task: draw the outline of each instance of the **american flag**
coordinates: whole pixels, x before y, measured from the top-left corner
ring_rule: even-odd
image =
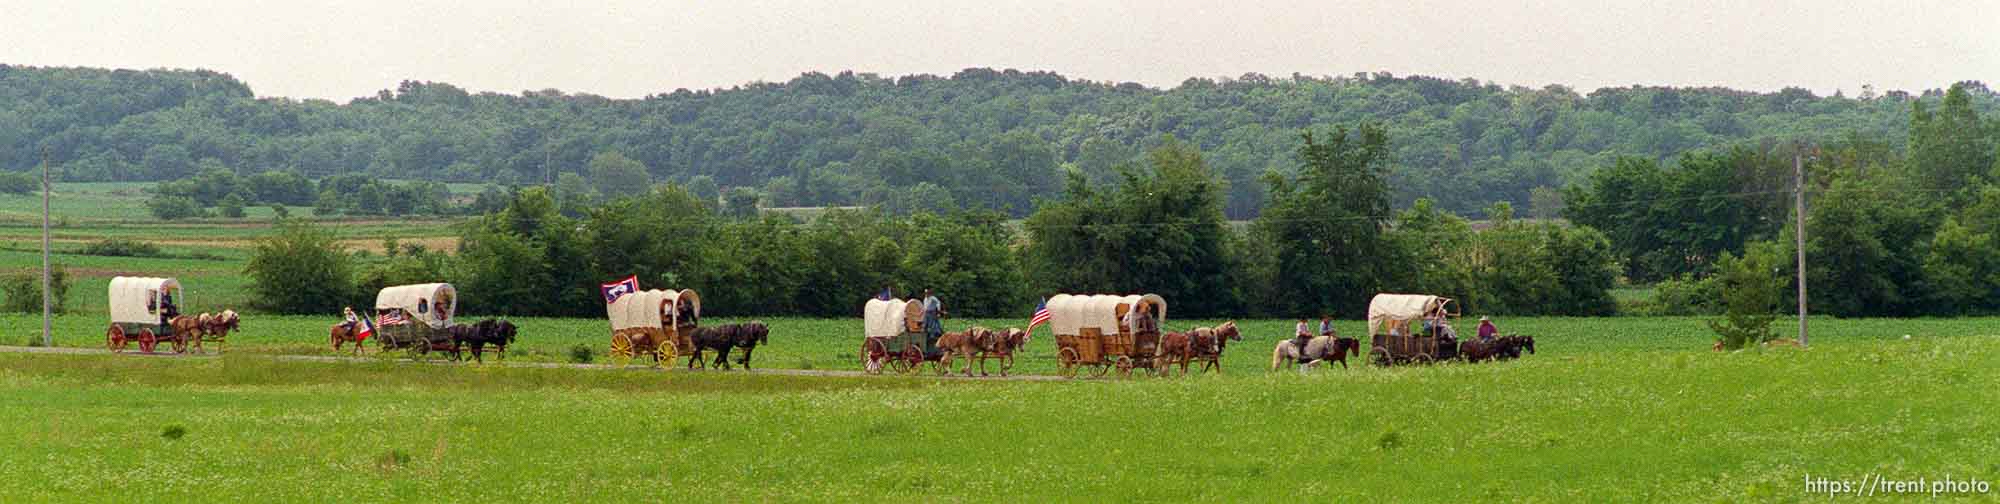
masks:
[[[377,318],[377,325],[382,326],[400,325],[407,321],[400,311],[392,311],[380,313]]]
[[[1052,314],[1046,304],[1046,298],[1043,298],[1035,311],[1031,317],[1027,330],[1031,332],[1038,325],[1049,322],[1052,318]]]

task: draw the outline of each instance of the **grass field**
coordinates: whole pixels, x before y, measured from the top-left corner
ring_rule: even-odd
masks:
[[[1042,382],[937,379],[929,370],[914,376],[805,376],[732,372],[661,372],[641,361],[622,369],[555,369],[465,364],[414,365],[400,352],[339,364],[273,359],[278,355],[331,355],[325,331],[338,317],[249,314],[221,357],[0,354],[0,502],[73,501],[844,501],[896,499],[927,501],[1638,501],[1788,502],[1828,498],[1805,491],[1804,477],[2000,478],[2000,419],[1990,413],[2000,390],[2000,319],[1812,319],[1813,347],[1710,352],[1713,336],[1700,317],[1500,318],[1502,332],[1536,335],[1539,353],[1506,363],[1324,370],[1308,374],[1267,371],[1271,345],[1292,333],[1290,320],[1242,320],[1245,340],[1231,345],[1221,375]],[[104,201],[79,200],[71,224],[56,230],[56,258],[76,279],[54,328],[56,346],[102,348],[106,284],[113,275],[176,276],[184,283],[191,312],[245,306],[250,300],[242,265],[268,221],[161,224],[119,213],[136,185],[82,184],[76,194],[103,193]],[[859,370],[860,319],[772,318],[771,344],[756,351],[757,368]],[[522,329],[509,362],[566,362],[579,345],[607,363],[608,323],[600,318],[512,318]],[[329,221],[352,246],[368,247],[390,236],[444,248],[450,221]],[[28,201],[0,196],[0,271],[39,267],[39,227],[15,215]],[[169,258],[100,257],[77,254],[84,243],[109,236],[159,242]],[[1021,354],[1015,373],[1054,374],[1054,341],[1043,329]],[[40,337],[40,316],[0,313],[0,345],[26,345]],[[1023,326],[1022,319],[947,320],[947,328]],[[1614,293],[1624,302],[1644,301],[1652,291],[1637,287]],[[1343,335],[1366,335],[1362,321],[1338,321]],[[1168,329],[1215,324],[1220,320],[1169,320]],[[743,321],[712,312],[705,325]]]
[[[447,366],[284,363],[244,356],[217,359],[0,355],[0,447],[0,499],[11,501],[568,501],[591,500],[691,502],[756,500],[1249,501],[1805,501],[1804,476],[2000,478],[2000,421],[1989,412],[2000,391],[2000,337],[1858,338],[1804,350],[1778,349],[1730,354],[1682,350],[1560,351],[1503,364],[1296,374],[1243,373],[1190,379],[1037,383]]]

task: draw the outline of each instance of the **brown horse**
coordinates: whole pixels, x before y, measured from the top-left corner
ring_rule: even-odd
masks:
[[[940,374],[949,374],[955,357],[965,357],[965,367],[963,373],[967,376],[971,376],[971,368],[975,359],[982,363],[980,376],[985,376],[986,372],[983,366],[984,355],[998,347],[998,339],[992,330],[982,327],[974,327],[962,332],[947,332],[942,334],[935,344],[942,351],[938,361]]]
[[[1222,371],[1219,361],[1229,341],[1242,341],[1242,336],[1233,320],[1224,323],[1214,328],[1198,328],[1191,332],[1192,340],[1193,359],[1203,362],[1203,367],[1199,372],[1204,373],[1214,369],[1219,375]]]
[[[347,327],[342,323],[336,323],[330,326],[330,341],[333,348],[338,353],[345,342],[354,342],[354,347],[353,354],[358,355],[362,352],[363,343],[357,339],[357,334],[359,327],[358,323],[354,328]]]
[[[1009,328],[998,332],[982,327],[974,327],[964,332],[946,333],[939,338],[937,345],[941,352],[938,363],[941,374],[949,374],[955,357],[965,357],[966,363],[963,373],[971,377],[971,368],[975,359],[980,369],[980,376],[989,376],[986,364],[988,359],[1000,359],[1000,375],[1006,377],[1013,364],[1013,353],[1025,345],[1030,337],[1026,331],[1016,328]]]
[[[1168,331],[1161,334],[1159,351],[1155,358],[1154,368],[1161,376],[1165,376],[1172,365],[1176,364],[1180,365],[1180,374],[1185,376],[1193,356],[1193,338],[1188,333]]]
[[[1460,357],[1467,362],[1480,362],[1488,360],[1507,360],[1519,357],[1522,350],[1526,350],[1532,355],[1535,351],[1533,337],[1527,336],[1510,335],[1485,341],[1476,338],[1464,342],[1459,345]]]
[[[226,309],[218,314],[212,314],[204,313],[200,315],[199,320],[203,333],[203,337],[194,339],[195,349],[200,350],[204,341],[211,341],[220,344],[225,343],[228,334],[233,331],[238,330],[240,325],[240,316],[231,309]]]
[[[204,332],[204,325],[201,320],[206,314],[200,315],[179,315],[169,319],[169,324],[177,337],[199,343]]]

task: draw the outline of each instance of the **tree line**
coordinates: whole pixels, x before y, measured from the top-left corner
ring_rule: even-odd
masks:
[[[463,224],[455,255],[392,242],[383,256],[358,256],[340,248],[330,232],[293,220],[259,245],[249,268],[261,298],[277,311],[329,313],[386,285],[447,280],[459,286],[464,308],[471,312],[520,315],[601,316],[597,284],[635,274],[648,287],[698,289],[708,311],[738,315],[787,314],[848,317],[885,285],[906,296],[928,287],[948,299],[954,313],[971,316],[1026,316],[1040,297],[1059,292],[1149,292],[1165,295],[1183,317],[1359,315],[1376,292],[1428,292],[1452,296],[1476,313],[1611,315],[1615,260],[1605,235],[1592,229],[1513,219],[1502,202],[1490,227],[1482,230],[1424,200],[1398,213],[1389,209],[1387,130],[1372,124],[1299,137],[1297,176],[1272,175],[1272,210],[1247,227],[1232,226],[1224,212],[1228,183],[1195,145],[1169,137],[1139,160],[1120,164],[1117,184],[1102,188],[1073,173],[1064,182],[1065,188],[1017,226],[1003,212],[977,208],[901,215],[876,209],[834,210],[806,221],[782,214],[735,214],[684,186],[666,183],[639,193],[567,203],[549,186],[527,186],[508,192],[504,207]]]
[[[63,181],[175,181],[219,168],[246,177],[276,170],[315,180],[356,173],[379,179],[549,185],[569,176],[589,181],[599,155],[616,152],[642,167],[647,181],[717,187],[717,195],[767,206],[877,206],[900,214],[972,206],[1024,217],[1036,211],[1036,198],[1063,191],[1071,173],[1100,189],[1120,184],[1119,165],[1143,159],[1169,136],[1196,147],[1224,184],[1221,209],[1232,219],[1250,219],[1267,209],[1266,174],[1297,175],[1291,152],[1300,132],[1374,120],[1389,132],[1387,179],[1393,208],[1408,208],[1423,197],[1443,211],[1472,217],[1499,201],[1539,219],[1559,215],[1561,189],[1626,156],[1668,164],[1688,152],[1771,138],[1833,142],[1851,134],[1867,138],[1906,138],[1912,104],[1942,95],[1942,90],[1819,95],[1795,87],[1765,94],[1718,88],[1627,87],[1581,92],[1562,86],[1528,88],[1487,82],[1384,74],[1190,79],[1171,89],[1075,80],[1054,73],[972,68],[948,76],[805,73],[791,80],[710,90],[680,90],[627,100],[550,90],[474,94],[448,84],[414,81],[345,103],[256,97],[246,83],[214,71],[47,68],[0,65],[0,170],[28,170],[47,151]],[[1989,115],[2000,109],[2000,100],[1982,84],[1967,83],[1971,108]]]
[[[1880,137],[1850,135],[1813,145],[1782,143],[1743,145],[1723,151],[1685,154],[1671,165],[1647,159],[1622,159],[1568,189],[1566,216],[1574,223],[1604,231],[1626,277],[1637,283],[1658,281],[1659,303],[1642,308],[1667,313],[1715,313],[1733,304],[1764,313],[1791,309],[1785,286],[1795,283],[1796,223],[1792,177],[1795,159],[1802,158],[1805,173],[1807,278],[1813,311],[1842,316],[1941,316],[2000,313],[2000,175],[2000,123],[1975,106],[1980,88],[1959,84],[1935,100],[1914,102],[1907,114],[1907,151]],[[1732,292],[1749,292],[1754,299],[1730,300]]]

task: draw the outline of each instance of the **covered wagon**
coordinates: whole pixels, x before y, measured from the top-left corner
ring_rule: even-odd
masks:
[[[656,289],[635,292],[620,296],[606,307],[611,327],[611,355],[629,359],[643,354],[653,356],[656,363],[668,363],[682,352],[693,350],[692,332],[698,325],[701,307],[700,295],[694,290],[661,290]]]
[[[382,350],[407,349],[414,355],[423,355],[433,350],[449,351],[453,348],[450,332],[457,303],[456,290],[447,282],[386,287],[379,292],[375,305],[378,345]]]
[[[901,374],[917,370],[925,360],[936,360],[940,353],[933,338],[923,329],[923,303],[918,300],[888,299],[869,299],[864,306],[864,339],[860,353],[866,371],[877,374],[885,365]]]
[[[185,352],[192,336],[185,331],[176,331],[172,322],[180,313],[180,303],[185,301],[180,284],[174,278],[132,277],[114,277],[108,286],[108,299],[110,322],[107,331],[107,347],[115,352],[124,351],[131,343],[136,343],[142,352],[152,353],[159,342],[169,342],[175,354]]]
[[[1124,375],[1136,367],[1151,368],[1159,351],[1160,329],[1166,318],[1167,304],[1162,297],[1154,294],[1134,295],[1076,295],[1060,294],[1048,299],[1047,306],[1051,313],[1050,326],[1057,339],[1059,374],[1073,378],[1081,367],[1089,366],[1091,376],[1102,376],[1115,367]]]
[[[1370,362],[1385,366],[1403,363],[1430,363],[1441,357],[1441,352],[1456,352],[1455,336],[1450,334],[1450,318],[1455,316],[1453,300],[1441,296],[1402,294],[1379,294],[1371,300],[1368,313],[1368,328],[1371,341]]]

